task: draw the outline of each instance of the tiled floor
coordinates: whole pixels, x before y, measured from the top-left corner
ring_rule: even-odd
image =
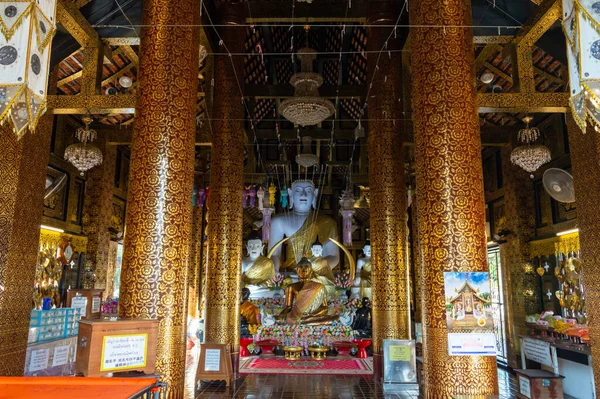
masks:
[[[271,398],[283,399],[302,398],[392,398],[414,399],[419,398],[418,393],[414,391],[406,391],[399,393],[385,393],[381,385],[375,382],[371,377],[341,376],[287,375],[259,375],[255,374],[245,376],[232,383],[231,387],[226,387],[224,383],[202,383],[197,398],[244,398],[248,399]],[[516,398],[516,391],[515,378],[505,370],[499,369],[499,377],[500,399],[511,399]]]

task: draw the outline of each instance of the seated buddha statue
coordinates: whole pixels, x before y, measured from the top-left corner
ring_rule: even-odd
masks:
[[[255,299],[265,297],[270,297],[272,293],[267,286],[267,282],[275,277],[275,268],[272,260],[266,257],[262,256],[264,245],[261,237],[257,231],[253,231],[248,238],[247,245],[248,257],[242,258],[242,284],[250,289],[250,298]]]
[[[371,246],[368,240],[363,247],[363,252],[365,257],[358,260],[357,263],[356,277],[354,283],[355,286],[360,286],[360,298],[367,298],[371,299],[372,295],[371,263]]]
[[[261,325],[261,321],[260,310],[251,302],[249,302],[250,292],[249,288],[242,288],[242,302],[240,306],[241,337],[249,337],[253,335],[251,329],[255,328]]]
[[[329,238],[338,239],[338,229],[337,222],[331,216],[314,214],[317,207],[318,190],[312,181],[308,180],[294,181],[288,191],[291,210],[287,210],[272,218],[269,245],[269,250],[285,237],[289,237],[284,258],[281,246],[275,249],[271,257],[277,271],[293,270],[299,260],[303,257],[309,258],[312,244],[316,241],[317,236],[323,240],[321,257],[325,259],[332,270],[339,264],[339,249]]]
[[[298,264],[296,270],[298,275],[299,281],[290,285],[286,289],[285,307],[276,318],[277,324],[297,325],[295,324],[318,325],[327,324],[338,319],[338,316],[328,315],[327,289],[319,279],[315,277],[310,261],[303,257]]]
[[[322,257],[323,249],[323,245],[319,241],[318,235],[311,248],[312,258],[309,259],[316,279],[317,279],[326,287],[328,295],[328,299],[331,299],[335,297],[336,291],[333,272],[327,260]]]

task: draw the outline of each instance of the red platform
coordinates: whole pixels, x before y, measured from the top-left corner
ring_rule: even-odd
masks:
[[[263,340],[261,341],[257,341],[255,344],[261,347],[263,354],[272,354],[274,349],[279,343],[277,340]]]
[[[240,357],[246,357],[250,356],[250,353],[248,349],[247,350],[248,345],[252,344],[253,342],[253,338],[240,338]]]
[[[336,350],[337,350],[339,355],[344,356],[349,356],[350,354],[351,349],[356,347],[358,346],[354,343],[346,341],[337,341],[332,343],[332,344]]]
[[[352,342],[356,344],[358,348],[358,351],[356,357],[359,358],[367,358],[368,356],[366,350],[367,347],[371,345],[371,340],[369,339],[354,339]]]

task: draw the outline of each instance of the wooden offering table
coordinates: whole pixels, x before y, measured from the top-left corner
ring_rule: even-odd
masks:
[[[90,377],[104,377],[115,372],[138,371],[148,374],[153,374],[155,369],[158,320],[147,319],[120,319],[115,321],[94,320],[80,321],[80,325],[77,346],[77,356],[75,368],[75,373]]]

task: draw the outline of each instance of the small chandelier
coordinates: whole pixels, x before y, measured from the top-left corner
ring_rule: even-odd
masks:
[[[312,153],[311,145],[312,143],[312,138],[307,136],[302,138],[302,153],[296,156],[296,162],[301,166],[305,168],[317,166],[319,163],[319,157]]]
[[[93,121],[90,116],[85,116],[83,120],[85,124],[85,128],[78,128],[75,134],[76,138],[81,142],[68,146],[65,151],[64,158],[72,164],[79,170],[81,175],[83,176],[85,172],[102,163],[103,159],[102,152],[97,147],[90,144],[98,136],[95,130],[89,128],[89,124]]]
[[[334,114],[335,108],[331,101],[319,97],[318,89],[323,83],[323,77],[317,73],[312,72],[312,66],[313,62],[316,58],[316,53],[314,49],[308,48],[307,42],[307,47],[299,49],[297,54],[301,62],[301,68],[302,72],[294,74],[290,80],[290,84],[295,87],[295,96],[285,100],[280,104],[279,109],[280,114],[290,121],[297,125],[304,126],[309,126],[319,124]],[[308,26],[305,27],[308,42]]]
[[[55,26],[56,0],[37,1],[33,0],[20,0],[9,2],[0,2],[0,124],[9,123],[17,138],[21,138],[27,129],[34,131],[41,116],[46,110],[47,83],[52,39],[56,30]]]
[[[530,129],[529,125],[533,118],[527,115],[523,120],[527,126],[523,129],[519,130],[517,138],[519,142],[524,144],[514,149],[511,153],[510,159],[512,164],[520,167],[529,173],[532,173],[539,169],[539,167],[551,161],[551,152],[546,146],[540,145],[533,145],[532,143],[539,138],[540,134],[539,130],[534,127]]]

